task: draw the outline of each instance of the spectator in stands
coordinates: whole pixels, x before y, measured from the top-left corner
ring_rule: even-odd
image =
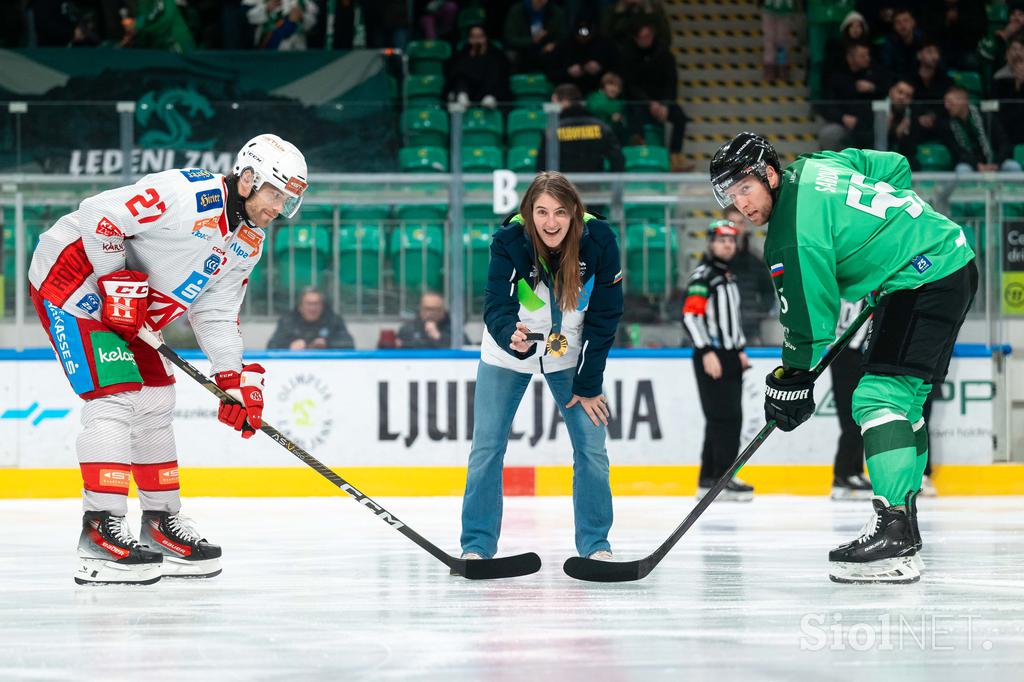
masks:
[[[828,41],[826,48],[826,55],[822,77],[823,84],[827,86],[833,73],[844,68],[847,48],[852,44],[867,44],[870,39],[870,30],[868,24],[863,15],[855,11],[849,12],[840,24],[839,34]]]
[[[887,125],[888,137],[888,150],[899,152],[909,159],[914,158],[918,141],[918,128],[912,114],[911,103],[914,97],[914,89],[912,84],[904,79],[897,79],[891,87],[888,94],[890,105]]]
[[[1024,30],[1016,34],[1010,39],[1006,52],[1006,66],[997,73],[994,81],[993,98],[1000,100],[999,119],[1007,135],[1009,144],[1014,146],[1024,144]]]
[[[827,104],[822,107],[821,113],[827,122],[819,133],[819,142],[824,150],[837,150],[847,147],[869,148],[873,146],[873,126],[870,101],[881,98],[887,87],[887,75],[872,66],[871,52],[866,44],[851,44],[847,49],[845,67],[833,75],[826,93]]]
[[[752,248],[752,239],[751,226],[739,209],[731,205],[724,210],[724,219],[731,222],[737,231],[736,243],[737,249],[729,267],[735,276],[740,295],[743,311],[741,318],[742,329],[748,345],[760,345],[764,341],[761,334],[761,322],[773,315],[777,299],[768,269],[763,260]]]
[[[658,44],[667,47],[671,46],[672,39],[670,23],[661,0],[618,0],[612,8],[606,12],[604,22],[605,34],[609,36],[617,43],[621,45],[629,44],[640,25],[649,25],[654,28],[655,38]]]
[[[1018,32],[1024,29],[1024,0],[1014,0],[1007,4],[1009,8],[1007,23],[1001,28],[994,31],[979,42],[977,48],[977,55],[981,62],[983,71],[987,74],[992,74],[1001,69],[1004,63],[1006,49],[1012,36]]]
[[[942,101],[946,93],[953,84],[944,67],[940,46],[932,40],[926,39],[921,44],[917,56],[918,68],[910,82],[914,89],[916,124],[921,142],[936,139],[938,132],[937,123],[944,110]]]
[[[195,48],[194,40],[177,5],[171,2],[152,2],[147,5],[135,3],[136,14],[126,16],[122,23],[124,30],[121,47],[166,50],[174,52],[186,52]]]
[[[354,342],[342,318],[326,306],[324,294],[315,287],[307,287],[302,291],[296,309],[283,315],[268,343],[270,349],[310,350],[327,349],[350,349],[354,347]]]
[[[917,27],[916,19],[910,9],[906,7],[900,7],[893,11],[893,34],[887,38],[882,50],[882,64],[891,72],[900,77],[910,76],[916,68],[916,56],[922,40],[922,33]]]
[[[556,87],[551,100],[561,106],[557,132],[559,143],[559,170],[564,173],[593,173],[607,170],[621,173],[624,169],[624,159],[617,137],[610,127],[594,116],[585,108],[579,88],[572,84],[563,84]],[[537,171],[547,171],[546,136],[541,139],[537,157]]]
[[[896,0],[857,0],[856,9],[866,18],[871,34],[883,42],[893,33],[893,17],[897,4]],[[903,3],[903,6],[909,6],[910,3]]]
[[[442,39],[452,34],[456,24],[459,8],[458,2],[454,0],[416,0],[415,4],[414,15],[424,38],[430,40]]]
[[[556,47],[565,38],[566,26],[565,14],[559,6],[546,0],[524,0],[510,8],[507,14],[504,29],[504,47],[510,51],[514,67],[519,71],[547,71]]]
[[[355,36],[355,18],[356,0],[321,0],[322,8],[317,15],[317,21],[313,28],[307,33],[307,49],[319,49],[352,50]],[[332,44],[327,46],[327,23],[333,19]]]
[[[614,65],[615,47],[606,37],[600,34],[589,19],[583,19],[578,22],[572,35],[560,44],[552,57],[548,77],[553,83],[573,83],[585,94],[595,91],[600,85],[600,80],[603,74]]]
[[[796,12],[796,0],[761,0],[763,50],[763,76],[765,80],[779,80],[788,81],[790,77],[789,64],[789,51],[793,29],[792,20]]]
[[[672,170],[676,172],[691,170],[694,164],[682,156],[682,148],[688,119],[677,101],[678,74],[676,60],[669,48],[656,42],[654,25],[642,22],[637,28],[631,43],[624,47],[620,59],[621,71],[626,88],[628,113],[627,118],[631,144],[642,144],[644,139],[644,126],[650,123],[664,124],[671,123],[672,129],[669,147],[672,161]]]
[[[941,47],[947,63],[955,68],[968,70],[976,68],[974,52],[979,41],[985,34],[987,22],[985,3],[974,0],[944,0],[943,7],[937,10],[933,9],[922,14],[925,36],[934,39]]]
[[[242,0],[247,9],[247,20],[255,27],[254,44],[257,49],[289,51],[306,49],[306,34],[316,23],[318,7],[314,0]]]
[[[1002,170],[1008,172],[1021,172],[1021,165],[1010,158],[1012,151],[1007,137],[998,118],[992,118],[990,136],[986,133],[982,117],[978,108],[970,103],[967,90],[958,86],[952,86],[945,96],[944,103],[947,114],[943,123],[943,141],[953,156],[957,173],[988,172]]]
[[[427,291],[422,294],[420,301],[417,318],[404,323],[399,330],[396,339],[396,347],[404,349],[442,349],[451,347],[451,321],[442,296],[438,293],[431,291]]]
[[[366,47],[375,49],[388,48],[404,48],[408,40],[408,33],[410,25],[409,9],[407,0],[361,0],[362,13],[366,34]]]
[[[448,98],[466,104],[470,102],[480,102],[492,108],[496,103],[509,100],[509,66],[505,54],[490,42],[483,26],[475,25],[470,28],[465,45],[451,57],[447,71],[446,92]]]
[[[611,127],[620,141],[626,140],[625,113],[626,104],[622,98],[623,92],[623,84],[622,79],[617,73],[609,72],[603,75],[601,81],[601,88],[587,97],[586,104],[591,113],[602,120]]]

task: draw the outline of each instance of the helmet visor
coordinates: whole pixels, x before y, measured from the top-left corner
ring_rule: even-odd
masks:
[[[294,217],[298,212],[302,202],[303,198],[302,196],[295,197],[291,196],[286,196],[281,213],[285,218],[290,219]]]
[[[767,186],[768,184],[765,161],[760,161],[755,164],[738,171],[725,172],[713,178],[711,182],[715,198],[722,209],[734,204],[733,198],[726,194],[727,190],[740,181],[749,176],[754,176]]]

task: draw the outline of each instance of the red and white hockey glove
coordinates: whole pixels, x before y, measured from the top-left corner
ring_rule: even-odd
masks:
[[[265,369],[257,363],[243,366],[241,373],[233,370],[216,373],[214,378],[217,385],[237,402],[221,402],[218,413],[218,420],[241,432],[242,438],[249,439],[262,425],[264,375]]]
[[[135,338],[145,322],[148,305],[149,288],[148,277],[145,273],[129,270],[120,270],[97,278],[97,283],[102,298],[101,321],[125,340],[130,342]]]

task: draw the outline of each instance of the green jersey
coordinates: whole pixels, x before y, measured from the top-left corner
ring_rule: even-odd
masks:
[[[798,369],[811,369],[834,338],[841,300],[857,301],[874,291],[882,295],[899,290],[913,289],[953,273],[975,258],[961,227],[933,209],[911,190],[911,169],[905,157],[896,153],[848,149],[839,152],[823,152],[801,156],[783,171],[780,191],[768,226],[765,256],[780,303],[780,321],[784,328],[783,365]]]

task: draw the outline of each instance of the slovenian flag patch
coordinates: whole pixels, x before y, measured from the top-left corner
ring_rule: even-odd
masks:
[[[622,281],[623,277],[622,271],[620,270],[615,276],[612,283],[613,285]]]
[[[782,275],[784,271],[783,263],[780,262],[771,266],[770,271],[771,277],[776,277]]]

